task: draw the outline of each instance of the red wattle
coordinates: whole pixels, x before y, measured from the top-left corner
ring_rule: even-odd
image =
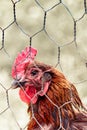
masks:
[[[35,96],[36,90],[33,86],[30,86],[30,87],[29,86],[25,88],[25,90],[21,89],[19,90],[19,95],[22,101],[28,104],[30,104],[30,101],[32,104],[35,104],[37,100],[37,96]],[[35,97],[34,96],[35,96]]]

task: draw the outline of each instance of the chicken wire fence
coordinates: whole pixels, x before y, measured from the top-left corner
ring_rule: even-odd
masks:
[[[42,61],[45,63],[50,64],[62,71],[67,78],[73,83],[74,83],[78,90],[82,99],[85,104],[87,103],[87,88],[86,90],[87,80],[86,76],[87,72],[87,57],[86,53],[87,51],[86,47],[87,39],[87,9],[86,0],[79,0],[75,1],[71,0],[51,0],[53,1],[47,0],[48,1],[40,0],[31,0],[33,1],[28,0],[22,1],[24,0],[1,0],[0,3],[0,36],[1,34],[0,41],[0,96],[0,129],[7,130],[26,130],[29,118],[26,111],[27,107],[24,103],[21,102],[18,96],[18,90],[11,90],[11,83],[12,80],[11,75],[11,69],[14,59],[17,55],[18,51],[19,52],[27,46],[31,46],[35,47],[38,51],[37,60]],[[45,97],[57,108],[59,112],[60,122],[60,126],[57,130],[64,129],[61,122],[61,114],[60,109],[65,105],[72,102],[72,95],[70,101],[65,103],[60,107],[53,103],[46,94]],[[33,117],[41,128],[43,128],[33,114]],[[33,107],[32,110],[33,113]]]

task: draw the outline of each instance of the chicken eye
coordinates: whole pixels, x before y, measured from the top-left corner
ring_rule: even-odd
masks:
[[[31,76],[34,76],[38,74],[38,70],[32,70],[31,72]]]

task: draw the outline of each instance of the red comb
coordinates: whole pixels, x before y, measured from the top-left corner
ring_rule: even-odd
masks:
[[[24,50],[20,53],[18,55],[14,62],[12,69],[12,77],[16,79],[16,78],[20,78],[21,75],[22,77],[24,73],[24,69],[27,64],[32,63],[37,53],[37,50],[31,47],[26,47],[25,50]]]

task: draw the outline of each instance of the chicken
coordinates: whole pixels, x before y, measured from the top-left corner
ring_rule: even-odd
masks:
[[[34,48],[28,47],[20,53],[17,57],[13,65],[12,70],[12,76],[14,80],[13,85],[12,83],[13,88],[20,88],[19,93],[20,99],[28,105],[28,109],[27,112],[28,112],[30,116],[30,120],[28,125],[27,130],[87,130],[87,111],[82,102],[74,85],[67,80],[64,75],[55,68],[49,65],[44,64],[34,60],[35,56],[36,56],[37,52]]]

